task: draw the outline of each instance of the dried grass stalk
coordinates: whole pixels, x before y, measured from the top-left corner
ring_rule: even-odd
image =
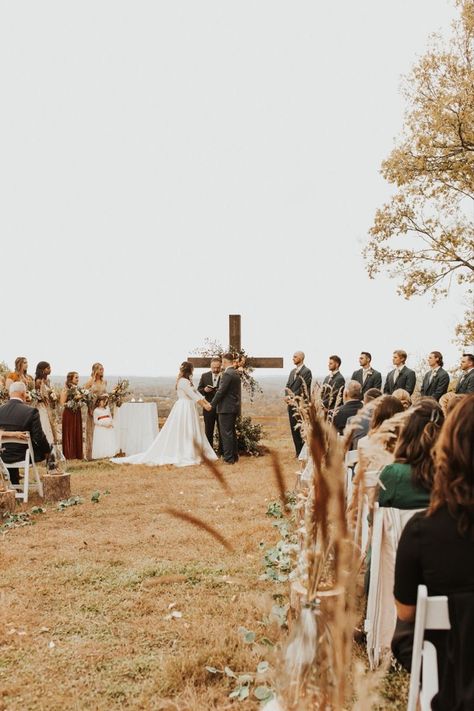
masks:
[[[194,526],[203,530],[213,537],[230,552],[234,552],[234,549],[228,540],[213,527],[201,519],[188,513],[183,512],[177,509],[170,507],[165,507],[164,512],[176,518],[178,518],[191,524]]]

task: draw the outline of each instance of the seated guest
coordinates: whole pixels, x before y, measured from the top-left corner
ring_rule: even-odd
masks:
[[[25,383],[18,381],[11,384],[9,389],[10,399],[7,403],[0,407],[0,429],[9,432],[21,431],[30,433],[35,461],[40,462],[49,457],[51,447],[42,429],[38,410],[26,404],[27,389]],[[6,464],[22,460],[25,455],[26,445],[16,444],[5,444],[1,457]],[[12,484],[19,484],[19,469],[9,469]]]
[[[401,388],[397,388],[392,394],[392,396],[400,400],[405,410],[408,410],[412,404],[412,400],[409,393],[405,390]]]
[[[441,396],[439,402],[445,416],[445,418],[450,411],[465,397],[461,394],[457,394],[453,391],[450,391]]]
[[[324,406],[329,415],[332,415],[333,410],[342,401],[342,393],[345,383],[345,379],[339,370],[342,362],[339,356],[335,355],[329,356],[328,368],[330,372],[324,379],[321,391],[321,398]]]
[[[435,473],[432,497],[428,511],[415,514],[405,527],[399,542],[396,559],[394,592],[396,600],[398,618],[402,622],[392,644],[392,650],[397,658],[406,668],[410,669],[413,629],[406,629],[407,623],[415,619],[418,584],[427,585],[428,596],[447,595],[451,627],[449,631],[426,632],[438,649],[439,693],[432,701],[432,708],[438,711],[445,709],[474,709],[473,668],[474,606],[474,395],[467,396],[449,413],[435,448]],[[406,635],[400,634],[404,620]]]
[[[382,468],[393,461],[393,452],[396,445],[396,439],[395,426],[391,427],[387,425],[385,433],[378,435],[385,422],[391,422],[393,417],[404,412],[401,402],[392,396],[383,396],[376,399],[370,423],[370,429],[368,435],[360,439],[358,445],[359,456],[356,474],[364,476],[364,486],[367,493],[373,493],[378,481],[378,475]],[[370,499],[373,500],[373,494]]]
[[[455,394],[467,394],[474,393],[474,354],[464,354],[462,357],[460,366],[462,373],[455,390]]]
[[[369,352],[361,352],[359,359],[360,369],[353,372],[351,379],[359,382],[362,387],[362,395],[364,395],[368,390],[373,388],[380,389],[382,388],[382,378],[381,373],[372,368],[371,363],[372,357]]]
[[[443,355],[438,351],[432,351],[428,357],[428,365],[430,366],[430,370],[425,374],[421,387],[421,395],[432,397],[436,400],[439,401],[442,395],[446,393],[448,389],[450,380],[449,374],[443,368]]]
[[[394,369],[387,375],[384,387],[384,394],[392,394],[397,388],[401,388],[407,391],[411,395],[413,394],[416,384],[416,376],[415,372],[406,366],[407,354],[405,350],[394,350],[392,360],[394,367]]]
[[[344,434],[350,438],[348,449],[353,450],[357,449],[359,440],[368,434],[370,423],[375,405],[375,400],[382,396],[381,390],[375,388],[371,388],[364,393],[363,400],[363,408],[355,415],[348,418]]]
[[[445,417],[440,406],[433,398],[425,398],[420,400],[416,406],[407,413],[407,419],[402,427],[394,454],[394,462],[384,468],[380,476],[379,505],[403,509],[418,509],[428,507],[433,483],[434,467],[432,456],[432,449],[439,435]]]
[[[346,425],[348,418],[353,416],[363,407],[362,398],[362,386],[358,381],[352,380],[345,386],[343,397],[344,404],[340,407],[338,409],[333,419],[333,423],[339,434],[342,434]]]

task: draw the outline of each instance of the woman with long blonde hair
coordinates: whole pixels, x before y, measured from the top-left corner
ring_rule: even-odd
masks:
[[[95,405],[99,396],[106,394],[107,388],[107,382],[104,378],[104,368],[102,364],[97,362],[92,365],[90,378],[86,383],[84,387],[91,392],[93,399],[88,409],[86,425],[85,458],[87,460],[92,460],[92,452],[94,425],[93,413]]]

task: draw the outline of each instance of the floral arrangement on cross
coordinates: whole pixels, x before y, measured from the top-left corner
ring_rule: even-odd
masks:
[[[192,351],[193,354],[204,358],[222,357],[224,353],[231,352],[234,358],[234,366],[239,372],[241,377],[242,385],[249,395],[250,402],[253,402],[256,394],[263,392],[258,382],[253,376],[254,368],[248,365],[248,361],[250,357],[242,347],[237,351],[232,347],[225,348],[216,340],[205,338],[204,342],[204,346],[197,348]]]

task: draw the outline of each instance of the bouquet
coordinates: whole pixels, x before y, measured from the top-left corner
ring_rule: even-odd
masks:
[[[68,387],[67,392],[65,407],[75,412],[81,409],[82,406],[92,407],[94,396],[89,389],[81,387]]]
[[[119,407],[123,404],[125,400],[130,394],[129,385],[129,381],[125,379],[119,380],[116,385],[112,390],[109,396],[109,400],[110,404],[114,406]]]
[[[3,404],[9,400],[9,394],[8,390],[5,386],[1,386],[0,389],[0,404]]]

